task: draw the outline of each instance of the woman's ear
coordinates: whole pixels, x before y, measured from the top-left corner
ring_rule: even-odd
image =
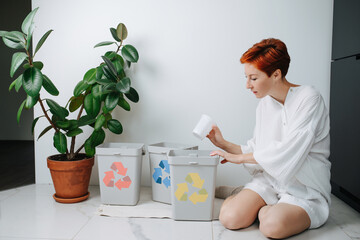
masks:
[[[277,80],[282,78],[281,70],[280,69],[276,69],[273,73],[274,74],[272,74],[275,79]]]

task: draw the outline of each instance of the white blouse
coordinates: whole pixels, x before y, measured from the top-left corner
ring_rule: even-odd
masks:
[[[322,96],[311,86],[290,87],[283,105],[269,95],[261,99],[256,110],[256,124],[253,138],[247,142],[247,145],[241,145],[243,153],[248,153],[253,152],[253,155],[258,164],[244,164],[245,168],[253,175],[260,172],[272,183],[287,191],[302,195],[307,199],[315,198],[320,193],[330,204],[330,194],[331,190],[330,181],[330,170],[331,164],[328,159],[330,152],[330,137],[329,133],[330,127],[328,111],[324,103]]]

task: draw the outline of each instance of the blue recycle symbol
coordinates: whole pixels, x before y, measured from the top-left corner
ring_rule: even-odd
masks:
[[[156,171],[153,174],[153,178],[156,183],[161,184],[163,183],[167,189],[171,184],[170,183],[170,175],[169,177],[165,177],[162,181],[162,175],[163,171],[164,171],[169,174],[170,174],[170,168],[168,162],[168,160],[161,160],[159,164],[159,167],[153,169]]]

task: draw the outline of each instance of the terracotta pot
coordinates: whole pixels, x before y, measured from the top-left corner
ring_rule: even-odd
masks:
[[[60,154],[54,155],[47,158],[47,165],[50,170],[55,190],[54,198],[57,202],[66,203],[73,203],[83,201],[88,198],[89,194],[88,189],[92,168],[94,164],[94,157],[90,158],[86,158],[82,160],[70,161],[66,161],[52,160],[58,158],[62,155]]]

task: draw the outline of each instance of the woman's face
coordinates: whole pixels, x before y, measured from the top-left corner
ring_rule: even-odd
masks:
[[[274,80],[273,76],[274,74],[270,77],[268,77],[266,73],[261,71],[254,66],[254,65],[249,63],[245,63],[244,65],[245,69],[246,83],[246,88],[251,90],[255,95],[258,98],[262,98],[268,95],[271,95],[271,91],[274,84]]]

